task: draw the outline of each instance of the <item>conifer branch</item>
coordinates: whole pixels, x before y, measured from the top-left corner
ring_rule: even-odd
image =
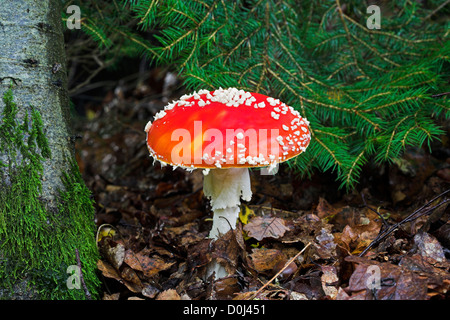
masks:
[[[82,28],[108,50],[122,50],[109,44],[120,44],[119,48],[146,54],[160,64],[173,66],[188,89],[196,90],[232,86],[249,91],[265,93],[274,96],[296,109],[309,120],[313,136],[309,149],[289,165],[303,174],[311,174],[314,168],[323,171],[332,168],[344,187],[354,186],[366,161],[391,162],[400,157],[407,146],[419,146],[436,138],[441,132],[437,120],[450,117],[450,101],[448,97],[448,72],[444,68],[450,61],[450,33],[445,28],[445,23],[428,17],[440,14],[443,7],[437,4],[405,1],[392,5],[390,18],[384,20],[382,29],[367,29],[366,24],[366,4],[356,0],[334,1],[330,4],[318,1],[272,0],[238,1],[214,0],[121,0],[129,11],[121,12],[123,21],[131,14],[142,32],[150,31],[151,41],[146,40],[122,24],[105,21],[109,17],[102,13],[102,5],[91,6],[90,28]]]
[[[328,154],[333,158],[334,162],[337,166],[342,166],[341,161],[339,161],[335,153],[329,148],[327,144],[322,141],[321,139],[316,136],[315,138],[315,142],[316,140]]]
[[[365,148],[354,160],[351,164],[351,166],[349,170],[346,174],[345,177],[345,181],[344,185],[348,188],[354,185],[354,177],[355,176],[354,171],[357,171],[360,166],[362,165],[362,161],[361,160],[366,152]]]
[[[375,29],[369,29],[365,27],[347,15],[343,14],[344,18],[352,23],[356,26],[360,28],[364,32],[375,35],[379,35],[393,38],[400,41],[410,43],[417,43],[430,42],[434,40],[432,39],[421,39],[413,40],[405,38],[390,32],[386,32]]]
[[[367,77],[367,76],[364,71],[360,68],[353,43],[351,39],[352,38],[352,34],[351,34],[345,21],[343,11],[339,0],[335,0],[338,11],[346,36],[349,46],[350,50],[351,50],[354,63],[357,68],[361,74],[365,77]]]
[[[412,116],[410,115],[403,118],[397,123],[392,131],[391,136],[387,144],[387,147],[384,155],[384,159],[387,160],[389,159],[390,151],[391,150],[394,138],[399,126],[409,118]],[[403,142],[402,144],[404,145]]]
[[[443,8],[450,3],[450,0],[447,0],[440,5],[427,16],[424,18],[424,22],[425,21],[429,19],[439,11]]]
[[[158,1],[156,0],[152,0],[152,1],[148,7],[148,8],[143,16],[140,21],[139,24],[143,24],[148,19],[149,15],[152,10],[154,6]]]
[[[388,108],[395,105],[403,104],[406,102],[416,100],[419,98],[423,97],[419,95],[420,96],[416,96],[406,97],[400,100],[396,101],[395,101],[368,109],[367,109],[363,111],[367,113],[370,112],[379,111],[379,110]]]

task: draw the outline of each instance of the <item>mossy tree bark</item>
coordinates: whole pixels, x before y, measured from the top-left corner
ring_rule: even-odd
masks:
[[[75,162],[74,143],[71,138],[69,100],[68,96],[61,8],[59,0],[18,0],[14,1],[0,0],[0,96],[4,98],[0,105],[0,164],[1,174],[0,203],[0,298],[27,299],[50,298],[70,298],[81,299],[86,297],[86,293],[80,285],[80,277],[76,273],[72,283],[67,282],[71,275],[67,267],[81,265],[82,278],[91,294],[95,297],[98,281],[94,272],[97,255],[94,237],[93,208],[89,193],[81,178]],[[76,258],[75,250],[80,252],[80,263]]]

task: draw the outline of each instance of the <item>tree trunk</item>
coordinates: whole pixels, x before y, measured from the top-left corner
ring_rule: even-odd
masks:
[[[0,200],[0,298],[27,299],[50,298],[70,298],[81,299],[91,295],[95,296],[98,283],[95,273],[97,254],[94,236],[93,208],[89,192],[83,182],[75,163],[74,142],[71,138],[69,100],[67,90],[67,82],[61,9],[59,0],[0,0],[0,96],[4,98],[0,105],[0,162],[1,177]],[[80,255],[79,262],[76,258],[77,249]],[[81,276],[76,272],[81,270]]]

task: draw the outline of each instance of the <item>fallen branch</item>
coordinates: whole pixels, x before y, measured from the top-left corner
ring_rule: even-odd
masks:
[[[429,206],[436,200],[450,192],[450,189],[449,189],[438,195],[432,199],[399,222],[392,225],[386,228],[382,228],[377,236],[358,256],[363,256],[366,252],[376,244],[380,242],[401,226],[401,225],[405,223],[410,222],[422,216],[427,215],[434,211],[437,208],[450,201],[450,199],[446,198],[438,204],[431,207]]]

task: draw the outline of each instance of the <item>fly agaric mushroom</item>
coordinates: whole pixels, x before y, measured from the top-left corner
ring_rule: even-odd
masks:
[[[203,169],[204,177],[203,192],[210,200],[213,213],[213,224],[209,237],[215,239],[235,227],[239,213],[240,200],[250,201],[252,194],[248,167],[269,167],[269,172],[280,163],[292,158],[305,151],[310,141],[309,122],[300,116],[297,111],[276,99],[261,94],[248,92],[234,88],[220,89],[214,91],[202,90],[189,95],[184,95],[177,101],[172,102],[154,116],[154,120],[146,125],[147,145],[151,156],[163,165],[169,164],[175,167],[182,167],[188,170]],[[227,275],[223,267],[215,265],[216,279]]]

